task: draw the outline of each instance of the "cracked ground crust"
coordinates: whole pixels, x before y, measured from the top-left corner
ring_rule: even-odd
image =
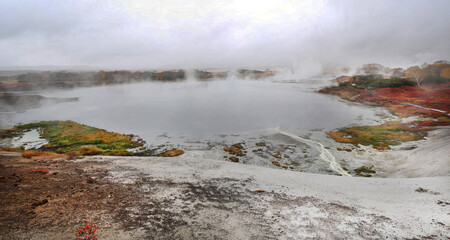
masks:
[[[76,230],[87,220],[94,221],[99,227],[97,237],[107,239],[116,238],[127,239],[256,239],[341,238],[346,235],[358,238],[377,238],[394,237],[388,230],[398,228],[399,224],[384,216],[365,212],[338,202],[326,202],[311,196],[291,196],[281,193],[258,191],[253,188],[251,179],[241,180],[230,178],[214,178],[193,183],[154,179],[131,168],[123,169],[105,162],[89,161],[76,161],[65,158],[38,158],[28,159],[11,156],[0,156],[0,203],[2,207],[0,211],[0,239],[61,239],[74,238]],[[122,182],[110,171],[127,171],[132,173],[134,177],[130,182]],[[31,169],[42,168],[51,170],[48,174],[33,173]],[[36,206],[36,202],[44,203]]]

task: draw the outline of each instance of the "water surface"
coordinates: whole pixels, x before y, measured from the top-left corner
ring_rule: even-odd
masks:
[[[364,106],[342,102],[335,97],[316,93],[312,90],[319,84],[313,80],[292,82],[241,80],[222,80],[209,82],[191,81],[166,83],[156,82],[144,82],[129,84],[83,88],[64,90],[37,92],[47,97],[79,97],[79,101],[62,103],[46,106],[17,113],[2,113],[0,117],[4,124],[11,126],[18,123],[25,123],[44,120],[70,120],[116,132],[137,134],[149,142],[158,142],[161,136],[174,137],[183,137],[183,139],[209,139],[219,135],[239,134],[245,132],[277,127],[284,129],[331,129],[346,126],[352,123],[360,123],[374,118],[374,111]]]

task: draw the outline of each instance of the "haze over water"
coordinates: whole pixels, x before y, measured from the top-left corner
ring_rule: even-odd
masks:
[[[307,81],[296,83],[280,83],[269,81],[241,80],[219,80],[210,82],[188,81],[167,83],[155,82],[143,82],[139,83],[39,92],[46,97],[79,97],[79,101],[55,104],[14,114],[5,113],[1,114],[3,121],[9,124],[24,123],[45,120],[71,120],[111,131],[136,134],[147,140],[153,140],[157,136],[163,134],[170,136],[183,136],[189,139],[207,139],[218,134],[238,134],[249,131],[279,127],[285,129],[331,129],[345,126],[356,121],[362,121],[361,116],[365,119],[373,118],[374,112],[370,109],[361,106],[340,101],[333,97],[313,92],[311,83]]]

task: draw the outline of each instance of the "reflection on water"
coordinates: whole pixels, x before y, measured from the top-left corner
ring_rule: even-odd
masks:
[[[373,118],[374,113],[366,107],[345,103],[332,97],[315,93],[310,89],[314,87],[309,80],[303,84],[295,83],[282,83],[266,81],[234,80],[205,82],[191,81],[170,83],[150,82],[74,89],[39,93],[49,97],[79,97],[80,101],[57,104],[14,114],[1,114],[2,122],[8,121],[9,126],[18,123],[24,123],[43,120],[71,120],[112,131],[137,134],[149,142],[157,141],[159,135],[166,134],[170,136],[183,136],[187,139],[205,139],[222,134],[238,134],[253,130],[280,127],[284,129],[314,129],[323,128],[330,129],[345,126],[355,121],[360,115],[365,117],[361,120]]]
[[[6,138],[1,140],[1,145],[9,147],[18,148],[22,147],[26,150],[31,149],[37,149],[44,145],[48,143],[48,140],[41,138],[39,132],[36,130],[33,130],[26,132],[21,136],[16,137],[12,138]]]

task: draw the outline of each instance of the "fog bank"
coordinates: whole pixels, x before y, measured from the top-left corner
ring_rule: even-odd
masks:
[[[73,65],[90,66],[95,69],[194,68],[291,67],[309,73],[315,73],[325,67],[356,66],[374,62],[393,67],[401,67],[450,58],[450,14],[450,1],[445,0],[429,1],[351,1],[339,2],[322,0],[316,1],[203,1],[155,1],[149,2],[141,0],[121,1],[29,1],[0,1],[0,66]]]

